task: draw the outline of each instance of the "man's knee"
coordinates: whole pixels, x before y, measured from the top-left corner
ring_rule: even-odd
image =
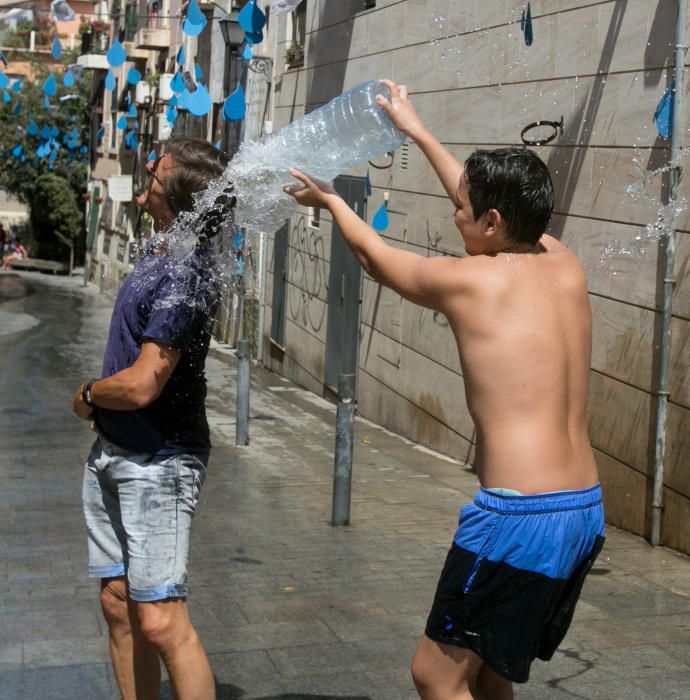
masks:
[[[129,616],[127,598],[127,585],[124,578],[101,579],[100,603],[105,618],[109,626],[118,625],[125,625],[129,626]]]
[[[137,610],[141,632],[144,637],[161,652],[171,649],[178,645],[196,640],[196,634],[191,624],[185,602],[180,599],[137,603]]]

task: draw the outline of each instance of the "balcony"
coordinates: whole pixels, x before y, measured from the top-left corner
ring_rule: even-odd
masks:
[[[171,44],[171,31],[158,20],[154,23],[149,21],[149,26],[140,28],[136,33],[134,39],[134,44],[138,49],[153,50],[169,49]]]
[[[86,68],[106,70],[110,68],[106,55],[109,45],[109,37],[107,32],[89,32],[81,34],[81,46],[80,55],[77,59],[77,64]]]

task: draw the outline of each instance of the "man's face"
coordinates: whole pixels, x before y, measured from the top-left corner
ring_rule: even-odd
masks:
[[[165,196],[163,184],[177,165],[171,155],[164,154],[155,160],[147,162],[148,179],[144,191],[136,198],[136,202],[141,208],[152,216],[158,228],[168,225],[174,220],[175,214],[172,210],[168,201]]]

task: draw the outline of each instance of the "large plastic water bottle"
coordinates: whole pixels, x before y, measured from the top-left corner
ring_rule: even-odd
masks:
[[[286,155],[293,159],[293,168],[302,163],[307,171],[318,177],[331,179],[355,166],[368,161],[387,152],[397,150],[406,138],[392,123],[386,112],[376,101],[376,96],[381,95],[390,100],[390,92],[386,84],[372,80],[360,84],[330,101],[325,105],[285,126],[275,135]]]
[[[392,123],[386,112],[375,100],[378,94],[390,99],[390,91],[385,84],[373,80],[362,83],[342,94],[316,110],[292,122],[273,134],[257,142],[245,143],[232,160],[224,176],[234,184],[237,196],[235,217],[238,224],[256,229],[269,231],[277,229],[295,209],[295,201],[283,192],[283,185],[296,182],[287,170],[294,168],[320,179],[330,180],[356,166],[398,148],[406,138]]]

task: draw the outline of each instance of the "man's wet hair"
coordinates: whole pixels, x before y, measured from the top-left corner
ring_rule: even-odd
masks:
[[[212,180],[220,177],[230,161],[230,157],[203,139],[188,137],[176,137],[167,142],[165,153],[174,159],[176,166],[170,170],[163,185],[164,196],[175,216],[182,211],[192,211],[194,207],[194,194],[204,190]],[[216,200],[216,206],[203,217],[203,230],[200,234],[210,238],[218,233],[235,206],[236,200],[232,183],[227,183],[222,193]]]
[[[554,206],[554,193],[552,181],[547,166],[534,152],[528,149],[514,147],[491,150],[480,149],[473,152],[465,162],[464,176],[468,187],[468,193],[475,221],[490,209],[496,209],[501,215],[505,223],[507,238],[520,243],[536,243],[547,228]]]

